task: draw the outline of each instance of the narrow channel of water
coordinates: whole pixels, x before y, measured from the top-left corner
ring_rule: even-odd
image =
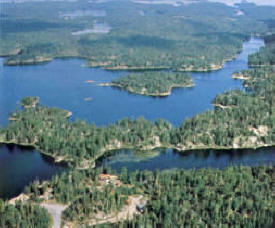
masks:
[[[100,159],[97,165],[101,165],[110,167],[115,170],[120,171],[122,167],[126,167],[129,170],[151,170],[153,171],[157,169],[162,170],[166,169],[181,168],[187,169],[212,168],[223,169],[230,165],[239,166],[241,165],[246,166],[275,165],[275,148],[269,148],[261,148],[256,150],[252,149],[234,150],[205,150],[187,151],[180,153],[178,151],[171,149],[160,149],[145,154],[141,152],[137,152],[130,150],[122,150],[112,151],[110,156]]]

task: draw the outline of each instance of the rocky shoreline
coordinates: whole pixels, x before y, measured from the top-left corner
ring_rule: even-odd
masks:
[[[119,84],[113,83],[107,83],[103,84],[100,84],[100,86],[107,86],[118,87],[124,89],[129,92],[132,93],[143,95],[155,97],[163,97],[171,95],[173,87],[174,88],[183,88],[194,87],[195,85],[194,83],[186,84],[177,84],[170,86],[169,87],[167,92],[159,93],[151,93],[147,92],[145,87],[139,92],[140,91],[136,91],[130,87],[125,87]]]
[[[26,65],[32,65],[45,63],[49,62],[53,60],[53,58],[45,57],[41,56],[37,56],[37,57],[25,59],[13,59],[15,60],[11,59],[7,59],[4,61],[4,65],[9,66]]]

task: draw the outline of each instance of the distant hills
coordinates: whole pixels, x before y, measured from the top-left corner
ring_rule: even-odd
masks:
[[[273,0],[128,0],[136,3],[145,4],[167,4],[177,6],[181,4],[189,4],[193,3],[206,1],[213,2],[218,2],[223,3],[227,5],[233,6],[234,4],[243,3],[253,3],[259,5],[266,5],[275,6],[275,1]],[[79,0],[0,0],[0,3],[14,3],[33,2],[53,1],[65,1],[72,2],[81,1]],[[122,1],[120,0],[90,0],[90,2],[96,2],[101,3],[99,2],[116,1]]]

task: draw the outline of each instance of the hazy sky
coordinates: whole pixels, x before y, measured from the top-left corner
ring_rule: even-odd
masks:
[[[270,5],[275,6],[275,0],[247,0],[247,2],[251,2],[256,4],[259,5]],[[224,3],[228,5],[234,5],[236,3],[240,3],[243,1],[241,0],[207,0],[209,1],[216,2],[220,2]]]
[[[247,0],[247,2],[251,2],[256,4],[259,5],[270,5],[275,6],[275,0]],[[219,2],[224,3],[231,6],[235,4],[236,3],[240,3],[243,1],[241,0],[209,0],[207,1],[214,2]],[[0,2],[18,2],[35,1],[78,1],[76,0],[0,0]],[[192,3],[192,0],[152,0],[159,4],[159,3],[163,2],[167,4],[171,3],[182,2],[187,1],[185,2],[191,1]],[[133,0],[131,1],[140,2],[150,2],[150,0]],[[78,0],[80,1],[82,0]]]

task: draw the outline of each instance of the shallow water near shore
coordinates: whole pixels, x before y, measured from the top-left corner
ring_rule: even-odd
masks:
[[[224,169],[229,166],[250,166],[271,165],[275,165],[275,148],[269,147],[271,148],[261,148],[256,150],[252,149],[228,150],[198,150],[179,152],[172,149],[157,149],[158,154],[148,158],[145,153],[145,159],[142,159],[142,155],[131,150],[121,150],[113,151],[111,156],[103,158],[98,161],[98,165],[107,166],[115,170],[120,171],[122,167],[126,167],[129,171],[138,170],[161,170],[177,168],[191,169],[208,168]]]

